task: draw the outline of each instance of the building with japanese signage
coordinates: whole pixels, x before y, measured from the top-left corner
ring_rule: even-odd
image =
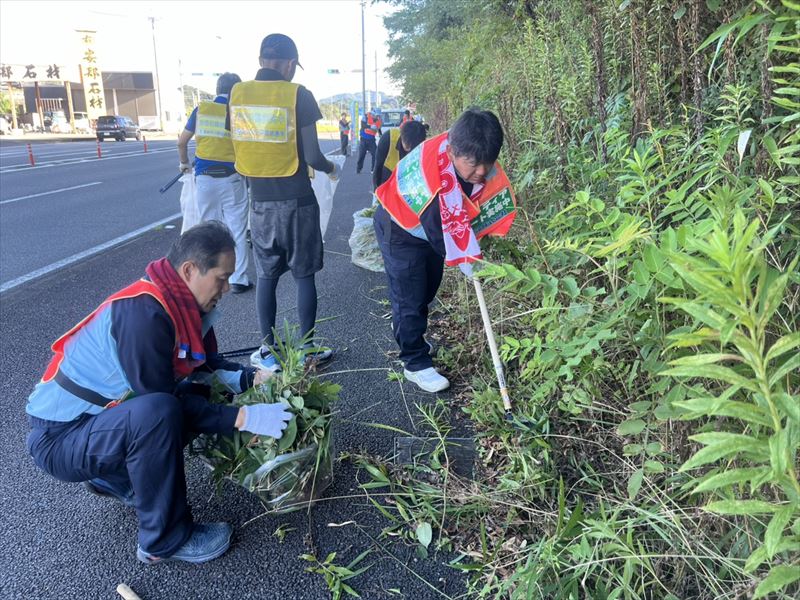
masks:
[[[89,131],[98,117],[104,115],[128,116],[144,130],[159,130],[164,123],[165,129],[176,131],[182,130],[184,119],[182,98],[176,93],[177,101],[166,104],[163,114],[159,115],[159,100],[156,79],[152,71],[111,71],[103,69],[103,58],[98,49],[96,32],[92,30],[79,30],[75,32],[78,52],[67,53],[73,61],[59,60],[44,64],[20,62],[0,63],[0,86],[11,98],[16,109],[11,116],[14,128],[61,132],[76,131]]]

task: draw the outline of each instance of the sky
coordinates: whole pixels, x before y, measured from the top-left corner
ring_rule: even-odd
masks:
[[[361,68],[361,13],[359,0],[228,1],[214,2],[203,0],[154,2],[149,0],[81,1],[67,2],[0,0],[0,62],[7,64],[77,64],[80,58],[78,29],[96,30],[96,48],[100,69],[111,71],[152,71],[154,64],[153,34],[149,17],[154,16],[159,75],[163,88],[182,83],[213,90],[215,76],[196,77],[193,73],[237,72],[244,80],[253,78],[258,67],[258,54],[261,40],[269,33],[280,32],[293,38],[298,47],[301,65],[293,81],[305,85],[319,99],[343,92],[361,92],[362,75],[352,71]],[[367,4],[365,10],[367,89],[374,89],[376,52],[378,67],[378,88],[381,93],[397,94],[399,89],[383,71],[388,63],[386,42],[388,38],[381,17],[392,9],[386,3]],[[328,69],[340,69],[340,75],[327,74]]]

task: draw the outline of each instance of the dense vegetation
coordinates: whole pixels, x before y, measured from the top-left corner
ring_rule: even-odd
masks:
[[[455,390],[480,439],[481,466],[473,483],[446,473],[446,452],[435,455],[425,470],[412,477],[379,463],[371,464],[368,490],[391,491],[390,501],[374,502],[422,552],[450,548],[459,554],[453,566],[470,572],[474,596],[512,598],[796,598],[800,590],[800,326],[800,198],[800,5],[794,0],[393,0],[398,10],[386,19],[394,62],[391,72],[436,130],[442,130],[468,105],[496,110],[507,134],[502,161],[514,179],[521,209],[511,238],[491,243],[483,273],[507,369],[517,422],[504,421],[473,296],[458,275],[448,280],[450,340],[438,357],[466,379]],[[442,405],[422,412],[430,428],[443,435],[453,415]]]

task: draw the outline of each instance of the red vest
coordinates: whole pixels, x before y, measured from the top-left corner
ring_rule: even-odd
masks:
[[[117,300],[131,298],[144,294],[148,294],[155,298],[162,306],[174,324],[175,320],[169,309],[161,291],[154,283],[144,279],[140,279],[127,287],[111,295],[93,311],[77,324],[55,341],[51,347],[54,354],[49,363],[42,378],[42,382],[48,382],[54,378],[64,358],[64,348],[68,340],[91,321],[98,312],[112,302]],[[193,366],[183,359],[178,359],[178,343],[176,338],[173,357],[173,367],[176,380],[188,376],[197,365]]]
[[[420,226],[420,216],[428,207],[442,188],[441,176],[438,161],[439,148],[449,133],[445,132],[429,139],[413,150],[400,161],[388,180],[375,191],[376,197],[397,224],[409,231]],[[516,201],[511,184],[499,163],[495,162],[494,168],[487,178],[478,196],[471,199],[464,196],[463,202],[469,216],[474,233],[478,239],[486,235],[503,236],[508,232],[516,215]]]

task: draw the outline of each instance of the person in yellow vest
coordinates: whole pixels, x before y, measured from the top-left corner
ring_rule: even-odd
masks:
[[[388,180],[376,190],[375,195],[380,204],[374,215],[374,225],[389,285],[393,331],[400,350],[399,358],[404,362],[404,377],[426,391],[435,393],[447,388],[450,382],[433,367],[431,348],[424,337],[427,327],[428,307],[435,297],[442,278],[444,264],[459,267],[468,277],[472,277],[472,263],[482,258],[478,240],[487,235],[501,236],[507,233],[516,215],[516,203],[511,185],[501,166],[496,161],[503,143],[503,130],[497,117],[491,112],[474,108],[465,111],[448,131],[424,141],[400,161]]]
[[[233,147],[229,132],[225,127],[228,98],[231,88],[242,79],[235,73],[224,73],[217,79],[215,101],[204,101],[193,110],[178,141],[180,170],[185,173],[191,172],[188,156],[188,144],[192,136],[196,137],[194,174],[196,179],[196,198],[201,222],[212,220],[218,220],[225,223],[233,234],[236,245],[236,268],[229,280],[232,293],[239,294],[253,288],[247,274],[250,254],[246,238],[248,219],[248,201],[244,178],[235,171]]]
[[[258,278],[256,300],[263,345],[250,356],[253,366],[274,372],[281,369],[280,360],[272,352],[277,310],[276,290],[280,276],[290,270],[297,286],[297,305],[300,321],[300,335],[309,340],[307,354],[318,361],[330,358],[333,351],[321,348],[312,342],[317,309],[315,273],[323,268],[323,250],[319,207],[309,178],[309,168],[326,173],[333,181],[339,178],[339,169],[336,163],[327,160],[320,149],[315,124],[322,116],[313,94],[302,85],[291,83],[299,63],[297,47],[290,37],[278,33],[265,36],[260,47],[260,68],[254,80],[238,83],[232,88],[228,110],[228,125],[233,143],[236,171],[248,178],[251,202],[251,234]]]
[[[397,128],[390,129],[381,137],[377,147],[376,164],[373,174],[373,189],[377,189],[381,184],[387,180],[400,160],[426,139],[427,131],[421,123],[410,121]]]

